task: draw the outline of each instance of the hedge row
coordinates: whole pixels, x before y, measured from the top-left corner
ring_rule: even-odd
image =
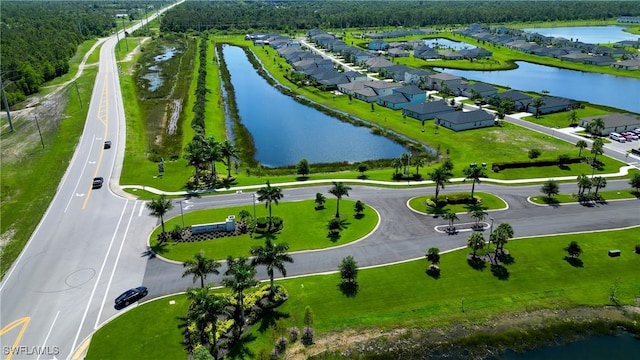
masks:
[[[496,162],[492,164],[492,171],[497,172],[506,169],[522,168],[535,167],[540,167],[570,164],[582,162],[582,158],[576,157],[573,158],[559,157],[559,159],[551,160],[538,160],[524,161],[502,162]]]

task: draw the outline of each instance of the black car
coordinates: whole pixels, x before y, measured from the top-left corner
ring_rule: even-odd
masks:
[[[104,149],[110,149],[111,147],[111,141],[105,141],[104,144]]]
[[[103,177],[95,177],[93,180],[92,188],[94,189],[98,189],[102,187],[104,181]]]
[[[115,308],[119,309],[123,308],[145,297],[148,293],[148,289],[143,286],[138,287],[130,289],[126,291],[120,295],[115,299]]]

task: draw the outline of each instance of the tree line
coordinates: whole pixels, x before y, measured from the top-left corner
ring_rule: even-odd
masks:
[[[254,30],[274,30],[282,32],[316,28],[333,29],[338,28],[403,27],[415,27],[436,26],[477,23],[490,23],[573,20],[599,20],[614,19],[620,16],[640,15],[640,3],[629,1],[503,1],[389,1],[377,1],[373,4],[360,1],[307,1],[264,2],[260,1],[241,2],[233,1],[187,2],[168,11],[162,20],[161,31],[185,32],[190,30],[199,31],[210,29],[227,31],[250,32]]]

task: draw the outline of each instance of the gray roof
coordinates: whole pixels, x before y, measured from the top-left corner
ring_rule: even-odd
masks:
[[[640,118],[631,114],[613,113],[608,113],[610,114],[585,118],[581,119],[586,122],[590,122],[597,118],[601,118],[605,124],[605,128],[615,127],[622,126],[636,125],[640,128]]]
[[[494,119],[493,115],[483,110],[476,110],[472,111],[467,111],[469,112],[459,111],[449,112],[437,115],[437,118],[443,120],[448,121],[455,124],[462,124],[481,121],[490,120]]]
[[[414,85],[408,85],[395,89],[395,92],[410,95],[422,94],[426,94],[424,90],[420,89],[418,86]]]
[[[456,111],[449,106],[443,101],[429,101],[431,102],[426,102],[405,107],[405,110],[417,113],[418,114],[426,114],[443,112],[452,111]]]

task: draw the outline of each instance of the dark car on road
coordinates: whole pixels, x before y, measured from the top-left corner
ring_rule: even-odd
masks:
[[[104,149],[110,149],[112,144],[111,141],[105,141],[104,144]]]
[[[96,177],[93,179],[92,188],[94,189],[98,189],[102,187],[104,181],[103,177]]]
[[[148,293],[148,289],[143,286],[138,287],[130,289],[126,291],[120,295],[115,299],[115,309],[121,309],[145,297]]]

